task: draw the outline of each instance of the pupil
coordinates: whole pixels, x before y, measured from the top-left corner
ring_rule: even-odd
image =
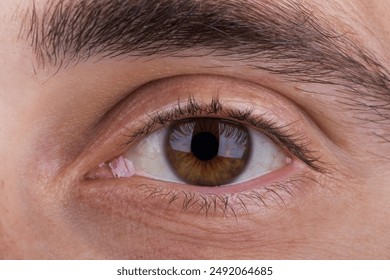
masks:
[[[218,140],[213,134],[206,132],[202,132],[197,134],[192,138],[191,146],[191,150],[194,155],[200,160],[206,161],[209,160],[213,159],[218,153],[219,144]]]

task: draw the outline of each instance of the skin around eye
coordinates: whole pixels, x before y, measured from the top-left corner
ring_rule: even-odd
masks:
[[[163,128],[145,137],[121,157],[105,165],[101,166],[95,174],[95,178],[107,176],[111,172],[113,177],[130,177],[137,175],[156,180],[203,186],[216,186],[230,184],[237,184],[258,178],[281,168],[288,164],[291,160],[287,154],[281,148],[265,135],[255,130],[229,120],[217,118],[192,118],[175,122],[167,128]]]
[[[133,207],[158,211],[168,209],[174,214],[185,213],[189,215],[203,213],[207,215],[213,213],[214,217],[229,215],[238,215],[267,210],[271,206],[279,206],[297,198],[294,194],[304,189],[304,180],[309,180],[316,174],[317,154],[312,152],[311,148],[316,139],[307,133],[306,127],[310,127],[304,116],[287,100],[276,98],[265,89],[247,84],[241,84],[223,77],[195,77],[189,76],[157,81],[134,93],[132,102],[124,102],[108,117],[107,126],[111,128],[93,145],[100,153],[94,152],[88,167],[84,167],[82,182],[86,187],[83,192],[89,189],[104,196],[104,204],[108,207],[116,205],[125,212]],[[216,135],[215,129],[219,123],[229,124],[227,136],[230,150],[241,147],[234,145],[236,139],[242,139],[242,135],[248,135],[249,143],[248,155],[244,156],[244,169],[225,182],[209,183],[202,184],[190,182],[186,176],[180,176],[171,165],[167,151],[167,140],[174,129],[187,130],[191,122],[202,124],[206,131],[192,128],[192,134],[206,133]],[[199,162],[200,155],[191,155],[192,137],[183,137],[182,143],[189,152],[189,162]],[[238,91],[248,97],[262,97],[264,102],[255,103],[243,100],[243,96],[235,98]],[[154,92],[165,92],[171,96],[171,101],[152,98]],[[205,125],[206,119],[213,119],[214,123]],[[223,165],[216,167],[223,171]],[[141,107],[143,112],[134,110]],[[223,96],[217,92],[224,92]]]

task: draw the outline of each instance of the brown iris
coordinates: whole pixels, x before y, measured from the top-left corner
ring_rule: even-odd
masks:
[[[250,150],[250,139],[248,130],[240,124],[229,121],[216,118],[197,118],[177,121],[169,127],[168,134],[166,141],[166,153],[172,169],[176,174],[179,177],[188,184],[206,186],[215,186],[227,184],[237,177],[243,171],[247,164]]]

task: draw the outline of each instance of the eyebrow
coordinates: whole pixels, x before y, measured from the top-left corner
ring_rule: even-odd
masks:
[[[337,31],[335,27],[339,24],[353,32],[352,28],[333,18],[331,25],[327,16],[313,6],[293,1],[201,0],[81,0],[75,1],[49,0],[45,6],[42,13],[38,14],[34,0],[25,13],[20,36],[27,40],[35,53],[37,64],[42,68],[48,67],[60,68],[92,59],[167,55],[180,57],[187,50],[201,53],[205,56],[212,55],[230,59],[244,61],[251,67],[286,77],[290,80],[305,83],[319,83],[341,87],[357,98],[349,96],[343,101],[353,109],[364,108],[374,113],[373,119],[365,118],[377,123],[390,122],[390,74],[384,65],[359,42],[355,41],[345,33]]]

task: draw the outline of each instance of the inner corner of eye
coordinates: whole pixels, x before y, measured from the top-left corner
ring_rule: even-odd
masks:
[[[102,163],[97,167],[85,174],[84,178],[88,180],[100,179],[119,178],[127,178],[131,177],[135,175],[135,171],[133,163],[128,159],[122,156],[110,161]]]

